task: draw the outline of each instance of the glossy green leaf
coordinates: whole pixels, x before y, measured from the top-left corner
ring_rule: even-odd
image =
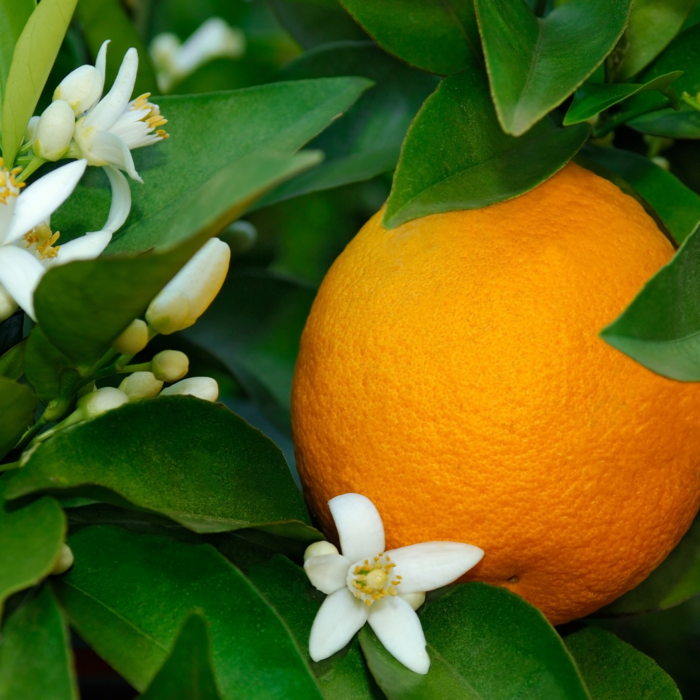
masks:
[[[475,0],[492,92],[499,120],[505,131],[516,136],[524,133],[565,99],[589,77],[613,48],[623,32],[630,12],[631,0],[574,0],[556,8],[544,18],[537,18],[525,3],[508,0]]]
[[[370,42],[344,42],[326,46],[307,52],[287,66],[282,72],[282,77],[289,79],[358,75],[370,79],[375,83],[345,115],[309,144],[310,148],[322,150],[326,157],[320,166],[281,185],[258,202],[254,208],[314,191],[336,187],[353,182],[367,180],[381,173],[395,168],[406,132],[423,102],[438,84],[437,78],[413,69],[394,59]]]
[[[676,606],[700,594],[700,517],[696,517],[691,527],[667,558],[639,585],[593,615],[596,616],[613,616],[645,613],[663,610]]]
[[[0,437],[0,458],[4,457],[15,445],[29,426],[33,423],[34,416],[37,404],[37,398],[28,387],[5,377],[0,377]]]
[[[11,348],[0,357],[0,376],[13,380],[19,379],[24,374],[24,354],[26,345],[26,341],[22,341]]]
[[[27,22],[16,44],[12,62],[6,82],[2,108],[2,149],[5,167],[10,167],[13,163],[21,144],[26,127],[32,115],[55,60],[74,11],[77,0],[42,0]]]
[[[70,360],[48,340],[40,326],[34,326],[26,342],[25,359],[26,378],[45,406],[62,392],[70,393],[82,378]]]
[[[137,689],[143,691],[163,664],[185,618],[194,609],[201,609],[209,624],[214,672],[223,700],[242,698],[253,700],[321,700],[321,695],[311,673],[281,619],[242,574],[209,545],[192,546],[167,538],[134,534],[112,527],[88,527],[73,535],[69,541],[77,562],[69,572],[51,583],[72,624],[91,647]]]
[[[36,7],[36,0],[0,0],[0,114],[2,108],[3,96],[11,64],[15,46],[27,21]]]
[[[473,0],[381,0],[340,0],[344,6],[356,20],[385,50],[411,65],[436,74],[453,74],[465,69],[483,65]]]
[[[254,401],[276,426],[289,433],[291,429],[290,415],[292,378],[301,335],[315,295],[315,290],[296,281],[266,272],[243,272],[231,273],[213,303],[193,328],[184,331],[185,337],[207,348],[227,366]]]
[[[619,175],[634,187],[653,207],[678,243],[682,243],[695,229],[700,220],[700,196],[686,186],[672,174],[664,170],[644,156],[620,149],[585,146],[583,153]]]
[[[57,604],[48,588],[44,587],[27,601],[8,618],[3,627],[0,645],[0,698],[18,700],[28,699],[77,700],[78,696],[68,633]]]
[[[141,698],[141,700],[203,700],[221,700],[213,673],[209,638],[206,620],[200,613],[193,613],[185,622],[168,657]]]
[[[700,275],[700,229],[696,229],[685,241],[672,260],[658,271],[647,283],[627,308],[616,320],[601,331],[600,336],[609,344],[658,374],[681,381],[700,381],[700,296],[698,286]]]
[[[618,638],[614,634],[595,627],[587,627],[566,637],[564,641],[575,661],[588,687],[592,700],[681,700],[681,695],[674,681],[658,665],[655,661]]]
[[[100,359],[112,342],[131,321],[144,313],[149,303],[206,240],[234,220],[261,194],[285,179],[318,162],[319,156],[313,151],[289,156],[279,156],[255,153],[226,166],[200,188],[190,193],[176,210],[169,212],[170,221],[159,223],[162,228],[151,230],[151,234],[156,233],[163,247],[142,255],[126,257],[118,256],[75,262],[52,269],[42,279],[34,295],[37,318],[47,338],[81,368],[87,369]],[[103,284],[104,279],[111,281],[108,286]]]
[[[629,23],[621,41],[624,45],[621,54],[622,59],[616,68],[614,78],[621,82],[627,80],[644,68],[667,46],[680,30],[689,14],[698,0],[635,0],[629,19]]]
[[[637,93],[655,90],[663,93],[670,84],[682,75],[682,71],[676,71],[654,79],[647,83],[641,85],[631,84],[606,84],[584,83],[577,92],[564,118],[563,125],[569,125],[588,120],[594,117],[601,112]]]
[[[65,516],[58,503],[52,498],[45,497],[17,510],[9,511],[5,503],[3,494],[6,481],[0,482],[0,613],[4,602],[9,595],[34,585],[48,575],[61,550],[66,528]]]
[[[135,506],[160,513],[197,532],[219,532],[292,521],[309,522],[307,510],[280,451],[271,441],[221,404],[213,404],[190,397],[174,396],[135,402],[56,434],[33,453],[22,470],[16,472],[7,487],[7,498],[14,498],[38,491],[72,489],[88,484],[107,489]]]
[[[139,65],[134,91],[135,95],[158,91],[155,72],[148,52],[132,23],[119,0],[79,0],[76,11],[76,18],[80,23],[83,34],[91,53],[95,58],[104,40],[110,40],[107,56],[105,85],[110,86],[116,76],[126,51],[133,46],[138,51]]]
[[[417,676],[377,648],[377,641],[364,629],[359,637],[372,671],[390,700],[454,696],[433,694],[444,688],[456,693],[455,698],[482,698],[490,700],[558,700],[586,700],[590,697],[575,665],[559,636],[538,610],[510,591],[480,583],[454,585],[433,594],[418,612],[431,655],[431,668],[426,676]]]
[[[407,134],[383,221],[385,226],[392,228],[412,219],[452,210],[477,208],[515,197],[532,189],[563,167],[583,145],[590,131],[587,123],[558,129],[548,119],[541,122],[523,136],[516,138],[503,133],[496,119],[485,75],[478,71],[467,71],[443,80],[436,92],[426,101]]]

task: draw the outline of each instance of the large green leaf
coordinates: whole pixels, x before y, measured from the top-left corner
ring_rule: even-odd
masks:
[[[621,640],[611,633],[595,627],[587,627],[566,637],[564,641],[569,651],[572,655],[587,685],[593,700],[681,700],[681,695],[675,683],[658,665],[655,661]]]
[[[368,0],[340,0],[345,7],[355,19],[384,49],[413,66],[438,74],[452,74],[467,68],[483,65],[473,0]]]
[[[192,546],[167,538],[134,534],[112,527],[87,527],[68,540],[77,560],[70,571],[52,584],[73,626],[92,648],[140,691],[146,687],[163,664],[185,618],[194,609],[201,609],[209,622],[215,678],[223,699],[245,698],[252,700],[321,700],[321,693],[282,620],[243,575],[209,545]]]
[[[15,345],[2,355],[0,357],[0,376],[15,380],[19,379],[24,373],[24,356],[26,345],[26,341],[22,341]]]
[[[24,27],[15,47],[12,61],[5,86],[2,108],[2,150],[6,168],[11,167],[20,147],[26,127],[32,115],[55,60],[74,11],[77,0],[43,0],[34,11]]]
[[[10,451],[33,421],[37,404],[37,397],[28,387],[5,377],[0,377],[0,459]]]
[[[34,326],[26,342],[25,361],[26,380],[30,383],[44,405],[56,398],[62,393],[69,395],[82,378],[70,360],[48,340],[40,326]]]
[[[648,158],[632,152],[619,149],[586,146],[582,153],[620,176],[635,188],[652,206],[678,243],[682,243],[695,229],[700,220],[700,196],[686,186],[672,174],[659,167]]]
[[[168,657],[141,698],[141,700],[203,700],[221,700],[213,672],[209,638],[206,621],[200,613],[193,613],[185,622]]]
[[[132,403],[59,433],[41,445],[8,483],[7,498],[14,498],[38,491],[72,489],[85,485],[93,485],[109,490],[138,507],[161,513],[197,532],[218,532],[291,521],[309,522],[303,499],[292,478],[282,454],[272,442],[222,405],[209,403],[190,397],[175,396],[151,399]]]
[[[348,112],[308,145],[324,152],[326,157],[320,166],[281,185],[258,202],[254,208],[311,192],[369,179],[381,173],[395,168],[406,131],[424,101],[437,85],[437,78],[413,69],[394,59],[370,42],[344,42],[321,47],[306,53],[285,67],[281,75],[287,79],[298,79],[347,75],[363,76],[375,82],[375,86],[366,92]]]
[[[589,132],[587,123],[565,128],[557,128],[546,118],[523,136],[516,138],[503,133],[495,117],[485,74],[480,71],[467,71],[444,79],[438,89],[425,103],[408,132],[384,216],[384,225],[392,228],[412,219],[446,211],[477,208],[515,197],[537,186],[564,166],[585,142]]]
[[[475,0],[488,71],[498,119],[506,132],[516,135],[523,134],[565,99],[589,77],[615,45],[624,30],[630,12],[631,0],[574,0],[558,7],[544,18],[537,18],[525,2],[508,0]]]
[[[15,511],[8,511],[3,496],[5,480],[0,483],[0,613],[5,599],[11,594],[36,584],[48,575],[60,553],[66,528],[65,516],[59,505],[54,499],[45,497]]]
[[[700,381],[700,235],[697,228],[685,241],[672,260],[652,277],[623,313],[600,333],[603,340],[653,371],[670,378],[683,381]]]
[[[27,21],[36,7],[36,0],[0,0],[0,114],[2,109],[3,96],[11,64],[15,46]]]
[[[11,700],[37,699],[54,700],[77,700],[78,695],[69,643],[68,633],[57,604],[48,588],[44,587],[10,615],[3,627],[0,648],[0,698]]]
[[[689,14],[698,0],[635,0],[629,19],[629,23],[621,41],[623,45],[620,52],[621,60],[614,72],[614,78],[619,81],[626,81],[644,68],[667,46],[680,30]]]
[[[373,674],[390,700],[444,697],[497,700],[570,700],[590,698],[576,666],[559,636],[540,612],[521,598],[505,589],[480,583],[456,585],[438,592],[418,612],[431,655],[431,669],[426,676],[417,676],[384,652],[374,636],[366,628],[360,633],[360,641]],[[456,694],[435,695],[442,687]]]
[[[200,188],[189,193],[179,207],[170,212],[173,221],[159,223],[161,227],[150,231],[158,237],[163,247],[142,255],[104,257],[96,260],[75,262],[52,269],[43,277],[34,295],[37,318],[47,338],[76,364],[85,371],[101,358],[112,342],[134,319],[144,313],[149,303],[206,240],[236,218],[261,194],[292,175],[318,162],[318,154],[310,151],[290,156],[279,156],[254,153],[223,168]]]

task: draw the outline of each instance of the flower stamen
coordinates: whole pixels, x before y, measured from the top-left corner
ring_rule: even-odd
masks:
[[[139,119],[149,126],[149,131],[166,124],[169,121],[163,117],[158,106],[148,101],[151,93],[145,93],[131,102],[131,110],[141,111],[142,110],[147,112]],[[169,136],[164,130],[160,129],[154,133],[161,138],[166,138]]]
[[[21,189],[27,185],[22,182],[18,183],[15,178],[21,171],[22,167],[17,167],[10,171],[4,168],[4,160],[0,157],[0,204],[7,204],[8,198],[18,196]]]
[[[394,580],[390,580],[391,570],[396,566],[383,552],[371,560],[367,559],[353,567],[348,574],[347,584],[350,591],[357,599],[362,601],[369,606],[388,595],[396,596],[395,586],[400,585],[400,577],[396,576]]]
[[[36,253],[41,260],[48,258],[54,258],[58,256],[59,246],[53,246],[60,236],[60,232],[53,233],[48,225],[42,222],[26,234],[23,237],[26,243],[26,248],[32,252]]]

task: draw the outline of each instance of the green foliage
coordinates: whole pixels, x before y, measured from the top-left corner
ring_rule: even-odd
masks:
[[[4,457],[17,442],[27,428],[32,424],[37,404],[37,398],[29,388],[10,379],[0,376],[0,413],[3,417],[0,427],[0,457]]]
[[[27,21],[36,7],[35,0],[1,0],[0,5],[0,114],[3,101],[3,96],[11,64],[15,46]]]
[[[5,377],[14,380],[20,379],[24,372],[24,354],[27,341],[21,341],[11,348],[0,357],[0,377]]]

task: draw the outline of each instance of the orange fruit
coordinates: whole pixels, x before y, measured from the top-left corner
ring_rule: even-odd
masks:
[[[433,215],[387,230],[381,224],[381,212],[370,220],[335,262],[321,286],[304,331],[293,384],[292,415],[298,467],[310,507],[327,533],[334,531],[327,500],[342,493],[358,492],[373,500],[384,520],[388,549],[423,541],[450,540],[475,544],[486,551],[482,562],[464,577],[504,586],[538,606],[555,625],[592,612],[638,584],[667,556],[690,525],[700,501],[700,384],[677,382],[658,376],[602,342],[597,333],[622,312],[647,279],[673,256],[672,246],[637,202],[609,182],[572,163],[536,189],[515,199],[484,208]]]

